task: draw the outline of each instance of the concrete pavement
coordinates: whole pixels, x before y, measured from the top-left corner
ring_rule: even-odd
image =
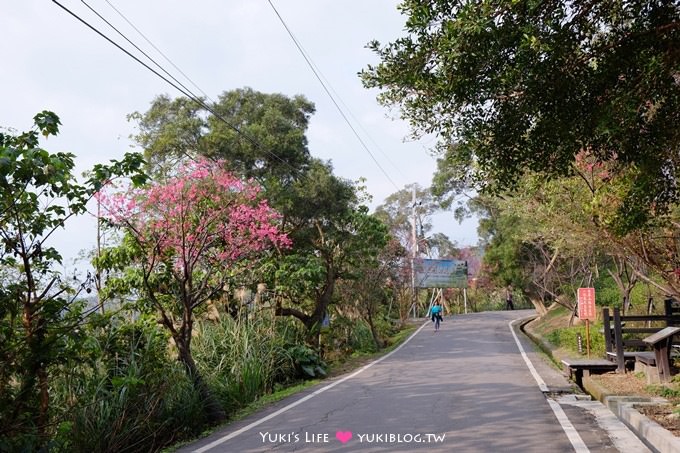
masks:
[[[544,360],[531,341],[519,333],[514,320],[529,317],[533,311],[511,311],[458,315],[446,318],[440,331],[435,333],[427,322],[398,349],[361,369],[290,397],[259,413],[233,424],[201,441],[186,446],[179,451],[214,452],[309,451],[329,452],[342,451],[402,451],[423,450],[435,452],[535,452],[556,451],[638,452],[650,451],[617,419],[606,418],[601,412],[578,402],[585,397],[563,375]]]

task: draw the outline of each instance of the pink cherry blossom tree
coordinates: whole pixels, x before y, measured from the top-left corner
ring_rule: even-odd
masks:
[[[134,248],[136,276],[132,285],[139,293],[139,297],[159,311],[161,325],[168,329],[177,347],[178,358],[192,378],[197,390],[205,402],[207,415],[213,422],[225,418],[225,413],[212,395],[199,373],[191,353],[191,341],[195,309],[223,291],[229,271],[239,264],[251,262],[267,250],[276,247],[290,247],[290,240],[276,227],[279,216],[266,202],[259,199],[259,189],[255,184],[241,180],[224,170],[224,163],[201,160],[180,168],[175,176],[163,182],[158,182],[144,189],[132,189],[112,194],[101,192],[98,197],[105,211],[104,217],[113,225],[122,229]]]

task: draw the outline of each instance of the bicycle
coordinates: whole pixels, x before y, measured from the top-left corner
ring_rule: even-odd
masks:
[[[429,313],[432,317],[432,320],[435,324],[435,331],[439,331],[440,323],[442,319],[441,314],[442,316],[442,308],[439,302],[440,301],[436,301],[432,307],[430,308]]]
[[[437,314],[433,314],[433,319],[435,330],[435,332],[439,330],[440,328],[441,315]]]

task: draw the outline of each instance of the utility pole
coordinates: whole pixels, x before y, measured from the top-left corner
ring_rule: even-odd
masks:
[[[415,279],[415,263],[417,256],[417,251],[418,247],[417,242],[416,219],[416,187],[414,183],[412,194],[412,215],[411,219],[412,251],[411,269],[412,297],[412,315],[414,319],[416,316],[416,309],[417,303]]]

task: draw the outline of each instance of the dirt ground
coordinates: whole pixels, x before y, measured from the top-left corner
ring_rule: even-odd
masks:
[[[636,410],[648,417],[672,433],[675,437],[680,437],[680,413],[676,411],[680,411],[680,406],[676,405],[670,405],[666,406],[637,406]]]
[[[624,374],[612,373],[608,373],[597,375],[591,375],[591,379],[610,391],[612,394],[628,396],[631,395],[638,395],[648,397],[653,397],[659,395],[654,395],[648,391],[644,378],[641,378],[632,373],[628,372]]]

